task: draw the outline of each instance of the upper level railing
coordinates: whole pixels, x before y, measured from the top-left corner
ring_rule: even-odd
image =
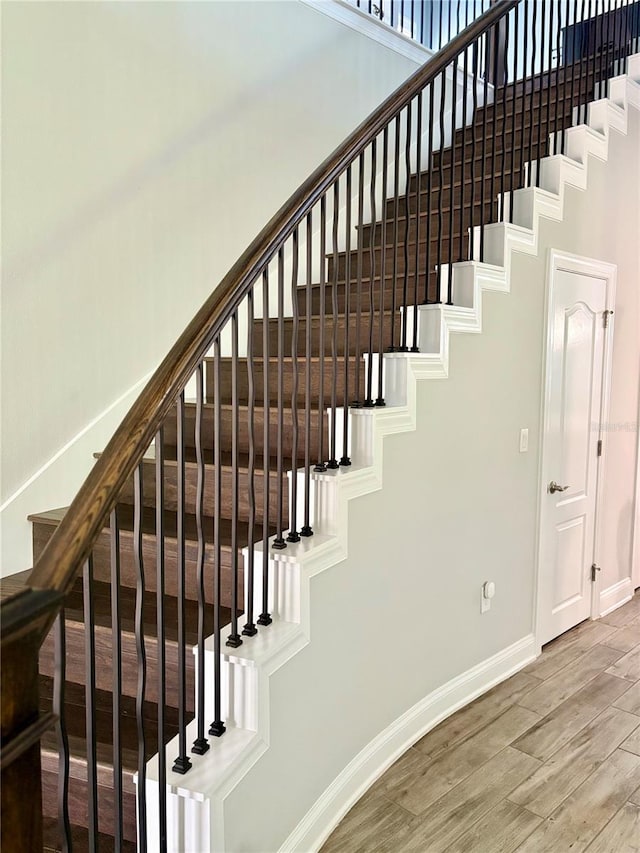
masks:
[[[345,0],[347,2],[432,51],[437,52],[487,10],[491,4],[491,0]]]
[[[609,80],[638,41],[640,3],[500,0],[471,23],[379,106],[283,205],[221,281],[168,354],[108,444],[33,569],[26,588],[2,605],[2,827],[12,826],[13,850],[41,850],[38,740],[53,718],[38,714],[38,651],[47,634],[45,671],[50,675],[57,737],[58,822],[65,849],[71,849],[69,800],[70,720],[65,714],[66,680],[84,683],[83,761],[86,765],[86,823],[93,850],[102,824],[98,772],[96,690],[111,694],[112,833],[120,850],[127,824],[121,722],[125,698],[135,701],[137,844],[142,851],[149,846],[146,778],[148,757],[157,752],[157,790],[164,792],[171,773],[188,773],[191,753],[202,754],[225,732],[221,658],[223,644],[235,648],[269,625],[278,612],[272,577],[274,554],[314,534],[316,480],[351,465],[351,408],[385,406],[385,359],[389,353],[419,352],[419,306],[457,302],[453,268],[456,261],[483,261],[485,224],[512,216],[511,191],[539,182],[541,156],[564,151],[564,131],[576,116],[581,121],[594,94],[606,95]],[[159,849],[167,849],[167,809],[164,794],[152,822]],[[72,623],[81,625],[82,657],[66,653]],[[96,619],[110,638],[108,650],[96,651]],[[152,735],[147,724],[149,702],[156,708]],[[135,674],[122,663],[128,641],[128,661],[135,659]],[[197,647],[197,672],[193,672],[189,645]]]

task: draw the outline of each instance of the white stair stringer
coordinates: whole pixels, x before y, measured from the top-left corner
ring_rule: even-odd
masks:
[[[270,742],[270,677],[311,642],[311,578],[345,560],[348,554],[349,502],[383,488],[384,437],[416,429],[417,387],[419,380],[448,377],[451,332],[481,333],[484,290],[509,293],[512,251],[537,254],[540,218],[563,219],[565,187],[587,187],[590,155],[607,160],[610,131],[626,134],[628,108],[640,109],[640,55],[629,58],[629,74],[611,80],[610,98],[593,102],[588,111],[590,125],[571,129],[567,155],[553,155],[541,160],[541,187],[516,190],[513,196],[514,223],[498,223],[485,226],[485,262],[469,261],[453,265],[453,305],[419,305],[418,330],[419,353],[392,353],[385,356],[385,408],[351,410],[352,454],[355,465],[314,475],[314,536],[269,554],[272,589],[270,603],[274,623],[236,649],[222,647],[222,716],[228,729],[222,738],[209,737],[210,750],[202,756],[190,754],[193,767],[185,776],[167,770],[168,850],[226,852],[224,801],[268,749]],[[158,764],[156,756],[148,762],[146,779],[149,849],[157,849]],[[295,827],[281,851],[306,850],[300,843],[306,833]],[[206,682],[210,685],[213,669],[213,639],[206,642]],[[177,736],[166,747],[168,769],[178,753]],[[255,548],[255,577],[261,577],[262,547]],[[187,728],[187,743],[189,748],[197,736],[195,719]],[[334,817],[338,819],[361,794],[361,789]],[[213,707],[205,700],[207,726],[213,718]],[[413,309],[408,309],[408,329],[412,329]],[[480,241],[479,229],[475,229],[474,241]],[[443,280],[447,281],[447,268],[443,266]]]
[[[539,218],[563,221],[566,188],[571,187],[584,190],[588,184],[589,156],[604,161],[608,160],[609,132],[627,133],[628,107],[640,108],[640,84],[626,75],[610,80],[610,92],[616,103],[609,98],[591,102],[588,111],[589,124],[571,128],[566,131],[566,154],[553,154],[540,161],[540,187],[521,188],[512,193],[513,223],[500,222],[486,225],[484,229],[485,258],[488,263],[505,270],[506,279],[510,280],[511,255],[513,251],[534,255],[538,254]],[[474,244],[477,250],[480,240],[480,227],[474,228]],[[640,62],[631,63],[639,57],[630,57],[630,67],[639,67]]]

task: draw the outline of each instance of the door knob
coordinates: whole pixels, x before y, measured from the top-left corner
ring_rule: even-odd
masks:
[[[552,494],[556,492],[562,492],[566,491],[569,487],[569,485],[562,486],[558,485],[555,481],[551,481],[548,487],[548,492]]]

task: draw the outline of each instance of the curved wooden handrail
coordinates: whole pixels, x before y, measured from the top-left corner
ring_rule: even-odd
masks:
[[[520,0],[499,0],[496,4],[466,28],[386,99],[309,177],[271,219],[225,276],[176,342],[125,417],[83,484],[62,521],[33,569],[29,582],[30,588],[52,590],[64,594],[69,590],[80,568],[89,555],[112,507],[125,483],[141,460],[176,399],[220,332],[267,264],[288,237],[333,183],[414,97],[418,95],[468,47],[515,7]]]

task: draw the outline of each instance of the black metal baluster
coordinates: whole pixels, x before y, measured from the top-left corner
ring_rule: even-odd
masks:
[[[301,541],[297,528],[297,510],[298,488],[297,480],[298,434],[299,430],[298,415],[298,389],[299,385],[298,364],[298,348],[299,322],[297,296],[299,263],[299,232],[297,226],[292,233],[292,270],[291,287],[293,310],[293,329],[291,349],[293,368],[292,393],[292,459],[291,482],[291,515],[289,531],[287,541],[293,543]],[[334,347],[336,331],[337,311],[334,317]],[[334,399],[333,418],[335,423],[335,397]],[[335,367],[334,369],[334,386],[335,382]]]
[[[368,356],[364,407],[370,408],[374,406],[373,393],[373,325],[375,309],[374,304],[374,291],[376,270],[375,255],[375,242],[370,239],[369,244],[370,267],[369,286],[369,305]],[[371,209],[370,213],[372,226],[375,227],[376,219],[376,197],[377,139],[373,138],[371,145],[370,205]],[[383,245],[380,252],[384,257],[385,249]]]
[[[391,324],[391,343],[389,349],[392,352],[396,350],[395,339],[396,311],[397,311],[397,276],[398,278],[397,264],[399,220],[398,214],[399,202],[399,173],[400,169],[399,165],[400,145],[400,115],[397,115],[395,119],[394,173],[394,201],[393,248],[392,271],[392,300],[391,311],[392,315]]]
[[[157,734],[159,809],[159,839],[161,851],[167,851],[167,813],[166,790],[166,744],[165,739],[166,717],[165,713],[166,703],[166,660],[165,637],[165,558],[164,535],[164,515],[165,495],[164,472],[165,453],[164,448],[164,427],[162,425],[156,434],[155,448],[156,518],[156,617],[158,672],[158,698],[157,711],[158,729]],[[117,542],[114,549],[119,552]],[[112,521],[112,531],[114,526],[114,521]]]
[[[97,738],[95,706],[96,675],[95,640],[95,618],[93,600],[93,555],[83,564],[83,602],[85,645],[85,710],[86,732],[88,836],[90,852],[95,853],[98,849],[98,808],[97,754],[96,750]]]
[[[422,92],[417,97],[416,124],[416,229],[415,238],[416,242],[414,280],[412,338],[411,352],[418,352],[418,316],[420,263],[420,221],[422,205],[421,190],[422,164],[422,113],[423,109],[422,98]],[[382,363],[379,368],[382,370]]]
[[[442,285],[442,243],[443,219],[443,204],[442,199],[443,195],[444,175],[444,149],[445,129],[444,125],[447,69],[446,68],[440,73],[441,87],[439,121],[439,177],[438,200],[438,231],[436,257],[437,271],[436,294],[436,303],[441,303]]]
[[[185,444],[184,429],[184,390],[179,396],[177,403],[177,468],[176,472],[177,482],[177,511],[176,516],[177,538],[177,619],[178,653],[178,739],[179,753],[175,760],[172,768],[174,772],[184,774],[191,768],[191,761],[187,754],[186,737],[186,712],[187,690],[186,681],[185,568],[185,460],[184,448]],[[142,559],[142,542],[140,538],[140,562]]]
[[[609,94],[609,84],[610,78],[615,72],[615,56],[616,50],[615,46],[616,16],[616,4],[615,0],[609,0],[609,8],[608,12],[609,24],[608,29],[607,52],[606,90],[606,98]]]
[[[559,123],[559,104],[561,99],[559,95],[560,79],[560,69],[561,65],[560,61],[561,51],[562,21],[562,12],[563,2],[558,2],[557,7],[558,12],[557,29],[556,54],[556,84],[555,101],[554,124],[554,155],[559,153],[558,141],[562,134]],[[562,125],[564,124],[562,115]]]
[[[310,515],[311,447],[311,410],[312,406],[311,391],[311,373],[310,366],[312,358],[311,313],[313,266],[313,230],[312,211],[307,214],[306,223],[306,278],[305,311],[306,324],[305,365],[305,439],[304,518],[304,522],[300,532],[301,536],[309,537],[313,534]],[[347,283],[347,295],[350,290]]]
[[[554,0],[550,0],[549,7],[549,25],[548,29],[549,33],[548,48],[547,94],[546,117],[545,140],[545,156],[551,154],[550,136],[551,132],[551,112],[552,90],[552,73],[553,51],[553,36],[554,10],[555,4]],[[558,99],[555,95],[554,101]]]
[[[221,526],[222,488],[222,467],[221,448],[222,444],[221,391],[221,350],[220,339],[218,336],[214,341],[214,433],[213,437],[214,455],[214,567],[213,588],[214,598],[213,621],[214,657],[214,718],[209,729],[209,734],[219,738],[225,732],[226,728],[222,720],[221,707],[221,587],[222,563]],[[266,571],[264,582],[266,587]]]
[[[598,31],[600,20],[598,13],[598,1],[595,2],[595,7],[593,9],[592,0],[589,0],[588,5],[589,28],[587,34],[587,45],[593,45],[592,50],[589,51],[587,57],[587,75],[592,78],[590,86],[588,88],[589,100],[595,99],[601,97],[601,87],[599,84],[599,73],[601,70],[601,58],[602,50],[598,56],[598,45],[603,43],[598,41],[599,37]],[[625,17],[624,22],[625,26],[631,21]]]
[[[142,518],[144,504],[143,497],[143,468],[141,462],[134,473],[134,559],[136,578],[136,589],[134,623],[136,646],[137,669],[136,712],[138,747],[138,776],[136,792],[137,810],[137,838],[139,851],[146,851],[147,847],[146,769],[146,744],[144,726],[144,708],[146,685],[146,652],[144,634],[145,579],[143,560],[143,541]]]
[[[616,7],[616,20],[618,33],[615,43],[617,47],[617,60],[614,69],[614,76],[618,76],[621,72],[621,58],[623,54],[622,42],[623,40],[623,14],[622,10],[626,0],[619,0],[619,6]]]
[[[524,15],[523,28],[524,38],[522,62],[522,102],[521,106],[522,110],[521,119],[521,144],[519,148],[521,154],[520,169],[522,186],[525,186],[525,156],[524,154],[526,142],[526,112],[527,67],[529,22],[528,11],[529,4],[524,1],[523,8]],[[529,128],[529,136],[533,130]]]
[[[355,398],[350,404],[355,407],[361,407],[360,393],[361,389],[361,360],[362,356],[361,339],[362,282],[363,274],[363,242],[362,238],[364,219],[364,152],[359,155],[358,178],[358,214],[357,231],[358,235],[357,250],[356,303],[355,342]],[[346,286],[350,286],[349,282]]]
[[[247,337],[248,402],[247,418],[248,436],[248,467],[247,471],[248,485],[248,550],[247,583],[248,589],[245,594],[246,602],[246,621],[241,633],[246,636],[256,636],[257,628],[254,622],[255,572],[255,552],[254,533],[256,514],[255,475],[255,365],[254,342],[254,290],[253,285],[247,295],[248,332]],[[268,495],[269,489],[269,483],[267,478],[263,483],[263,488]],[[296,292],[293,292],[294,308],[297,312]],[[268,353],[263,353],[263,365],[268,357]]]
[[[498,53],[499,24],[495,24],[492,29],[492,54],[491,58],[492,68],[492,78],[494,90],[494,95],[492,107],[493,113],[493,131],[491,145],[491,164],[490,187],[490,199],[492,216],[497,197],[496,192],[496,143],[498,114],[497,110],[498,104]]]
[[[123,798],[122,775],[122,752],[120,727],[122,682],[122,645],[120,591],[121,560],[120,555],[120,537],[117,505],[110,513],[110,586],[112,634],[112,717],[113,775],[114,820],[114,850],[121,851],[123,844]]]
[[[386,253],[387,248],[386,241],[387,184],[388,176],[388,124],[383,130],[383,158],[382,181],[382,201],[381,208],[382,212],[381,233],[382,254],[379,311],[378,381],[377,397],[375,402],[375,406],[384,406],[385,402],[383,394],[383,361],[384,357],[385,297]],[[376,225],[373,221],[370,237],[373,242]],[[421,13],[424,20],[424,6]]]
[[[533,186],[532,164],[533,146],[532,148],[534,129],[536,123],[534,118],[535,72],[536,46],[537,5],[534,1],[532,15],[532,40],[531,63],[531,84],[530,107],[530,129],[529,138],[528,161],[529,167],[528,186]],[[536,174],[536,186],[538,186],[538,177]]]
[[[502,76],[502,124],[501,143],[502,147],[500,177],[500,205],[501,221],[506,222],[505,211],[505,179],[507,168],[507,163],[506,159],[507,153],[506,135],[507,115],[507,93],[508,71],[509,26],[509,20],[508,15],[500,21],[500,26],[504,27],[503,61]],[[510,159],[513,161],[514,155],[514,145],[512,140]]]
[[[578,92],[578,100],[577,121],[578,125],[586,122],[586,117],[588,94],[588,81],[584,72],[584,67],[586,59],[585,54],[585,25],[586,1],[582,0],[581,13],[581,34],[580,45],[581,47],[579,65]],[[584,96],[582,91],[584,78]]]
[[[344,369],[343,444],[342,455],[340,461],[340,466],[351,466],[351,460],[349,454],[349,383],[350,349],[349,341],[351,300],[351,230],[352,181],[351,164],[347,167],[346,174],[345,242],[346,253],[345,258],[345,298],[344,321]],[[310,371],[307,367],[307,378],[310,383]],[[361,233],[357,240],[363,240]],[[372,233],[370,239],[374,239]]]
[[[269,502],[271,462],[270,441],[270,399],[269,376],[270,336],[269,313],[269,274],[268,267],[264,267],[262,279],[263,285],[263,470],[265,486],[264,490],[263,535],[262,598],[262,611],[257,621],[258,625],[267,626],[272,622],[268,604],[269,594],[269,549],[270,527],[270,506]]]
[[[475,200],[476,165],[476,156],[477,106],[478,67],[479,59],[479,45],[477,39],[473,47],[473,102],[471,128],[472,135],[471,150],[470,191],[469,239],[469,258],[473,261],[475,258],[474,221]],[[474,18],[475,16],[475,2],[474,4]]]
[[[606,53],[606,37],[607,39],[606,24],[608,19],[607,10],[603,3],[602,14],[598,16],[599,20],[599,25],[597,37],[597,43],[600,47],[599,66],[599,91],[598,98],[604,97],[604,81],[606,65],[605,61]]]
[[[545,94],[544,79],[545,49],[546,21],[545,22],[546,6],[546,0],[540,0],[541,4],[541,26],[540,49],[540,89],[539,112],[537,124],[537,130],[538,142],[536,156],[536,186],[539,186],[540,161],[542,156],[543,141],[543,134],[542,130],[544,121],[544,111],[543,98]],[[547,98],[551,97],[548,88],[546,91]]]
[[[578,0],[574,0],[573,9],[572,43],[571,79],[570,92],[570,112],[569,127],[573,126],[573,112],[575,100],[575,86],[576,64],[577,29],[577,20]]]
[[[596,95],[596,50],[595,43],[596,35],[597,5],[596,1],[595,16],[592,4],[592,0],[588,0],[588,9],[587,13],[589,21],[589,27],[587,37],[587,46],[591,42],[590,35],[593,39],[593,50],[589,50],[586,60],[587,68],[588,101],[595,99]],[[585,106],[585,118],[589,110]]]
[[[200,755],[205,753],[210,748],[205,733],[205,634],[204,619],[205,599],[204,576],[205,554],[205,541],[203,521],[204,509],[205,469],[202,442],[202,425],[204,392],[203,385],[203,366],[201,362],[196,369],[196,412],[195,435],[197,475],[195,512],[196,516],[197,542],[197,551],[196,574],[198,612],[197,641],[198,657],[197,736],[192,747],[193,752]]]
[[[455,187],[456,119],[457,106],[456,102],[457,96],[458,57],[453,59],[452,72],[452,106],[450,162],[450,177],[451,199],[454,199]],[[453,290],[453,258],[454,236],[454,205],[452,202],[449,207],[449,228],[448,251],[448,265],[447,304],[452,306],[453,302],[452,296]],[[465,165],[463,161],[461,167],[461,183],[464,184],[465,172]]]
[[[426,248],[424,301],[427,303],[431,302],[429,295],[429,287],[432,264],[432,251],[431,247],[432,233],[432,194],[433,172],[433,145],[434,123],[434,94],[435,88],[432,82],[428,88],[428,94],[429,102],[427,168],[427,194],[426,211],[427,215],[426,228]]]
[[[319,424],[317,464],[313,467],[315,472],[320,473],[327,470],[324,458],[324,369],[325,347],[326,299],[326,195],[323,195],[320,201],[320,326],[318,355],[319,355],[319,391],[318,410]]]
[[[283,479],[284,475],[283,454],[284,430],[284,251],[282,247],[278,250],[277,263],[277,284],[278,292],[277,296],[278,312],[278,372],[277,395],[277,462],[276,535],[272,544],[273,549],[283,550],[287,545],[283,535],[283,523],[282,519],[284,514],[283,499]],[[320,383],[323,383],[323,361],[321,357],[320,361],[321,371]]]
[[[464,233],[465,211],[465,155],[467,127],[467,103],[468,69],[468,48],[465,48],[463,59],[463,80],[462,103],[461,156],[462,168],[463,172],[461,182],[460,209],[460,228],[458,260],[462,261],[465,259],[464,254]],[[473,162],[470,167],[473,174]]]
[[[435,0],[429,3],[430,15],[429,40],[429,47],[433,49],[434,37],[434,15],[433,11],[435,3]]]
[[[615,76],[617,72],[618,40],[618,22],[619,18],[618,11],[618,0],[614,0],[613,4],[612,27],[613,31],[612,44],[612,54],[613,60],[611,70],[609,76]],[[582,49],[581,52],[581,58],[580,63],[582,67]]]
[[[480,205],[481,209],[480,220],[480,236],[479,259],[482,263],[484,259],[485,221],[485,200],[486,178],[487,132],[488,111],[489,107],[488,102],[488,60],[485,55],[483,86],[483,109],[482,132],[481,157],[482,163],[480,171]],[[490,35],[487,33],[485,36],[485,53],[487,52]],[[492,125],[493,130],[495,134],[495,109]]]
[[[452,23],[452,4],[453,0],[448,0],[448,15],[447,38],[448,43],[451,39]]]
[[[238,317],[237,310],[233,313],[231,320],[231,337],[232,349],[231,372],[232,396],[232,441],[231,464],[232,472],[231,493],[231,550],[232,572],[231,603],[231,632],[226,639],[226,645],[233,648],[239,647],[242,643],[238,622],[239,600],[239,552],[238,529],[239,475],[238,467],[239,425],[238,363]]]
[[[337,445],[337,382],[338,368],[337,359],[338,337],[338,247],[339,209],[340,204],[339,187],[339,179],[334,183],[333,204],[332,237],[333,266],[332,287],[332,337],[331,341],[332,353],[331,413],[331,429],[328,468],[333,470],[339,468]],[[345,256],[345,295],[350,285],[346,275],[346,253]],[[348,364],[348,358],[346,354],[344,359]]]
[[[404,272],[403,276],[402,319],[400,351],[404,352],[408,351],[407,342],[407,316],[409,273],[409,239],[410,217],[411,152],[411,126],[412,102],[410,101],[406,107],[405,164],[405,223],[403,244],[404,248]]]
[[[517,105],[518,59],[519,37],[519,3],[514,10],[514,50],[512,106],[512,123],[511,166],[510,170],[509,203],[509,222],[513,224],[514,192],[516,188],[515,183],[515,176],[516,172],[515,168],[516,154],[520,152],[521,148],[525,141],[522,136],[519,147],[516,143]]]
[[[65,702],[66,672],[66,636],[65,611],[62,607],[56,618],[54,625],[54,677],[52,710],[57,719],[56,728],[58,747],[58,824],[61,836],[63,853],[69,853],[72,849],[72,841],[68,807],[69,787],[69,759],[70,753],[66,722]],[[118,844],[117,822],[117,816],[114,810],[114,843]]]

